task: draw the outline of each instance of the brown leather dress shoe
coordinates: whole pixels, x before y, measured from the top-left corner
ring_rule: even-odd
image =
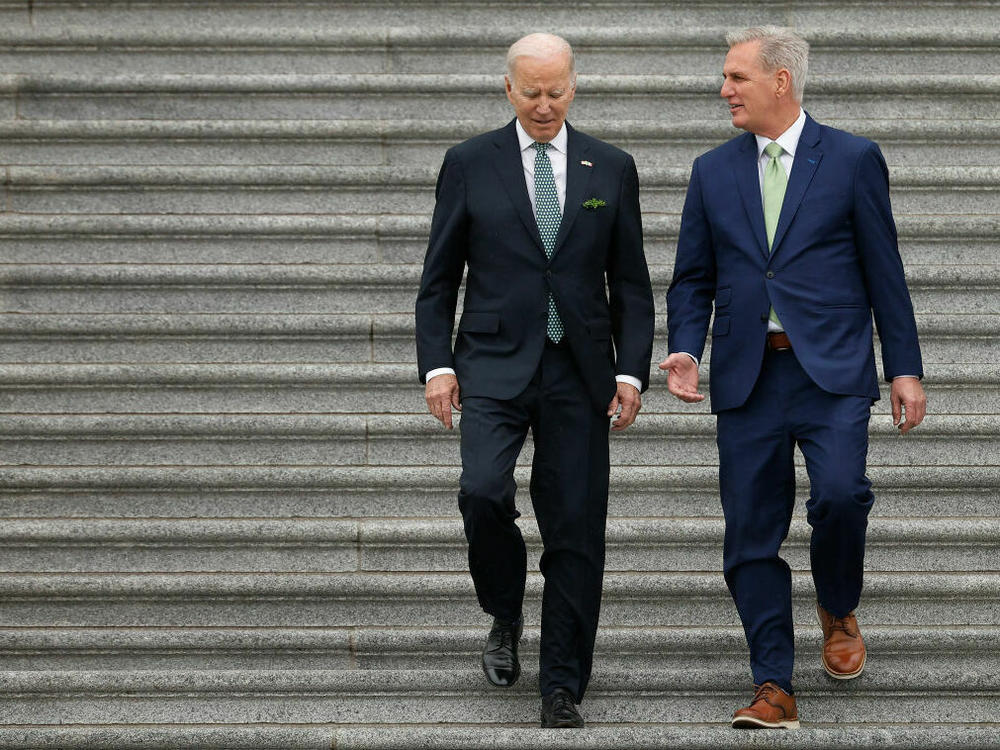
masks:
[[[822,662],[825,670],[831,677],[842,680],[853,679],[862,673],[866,660],[866,648],[853,612],[842,618],[834,617],[817,603],[817,612],[823,632],[824,642],[822,654]]]
[[[749,706],[735,711],[732,720],[732,727],[737,728],[799,729],[799,724],[795,697],[785,692],[773,682],[769,681],[760,686],[755,686],[755,693]]]

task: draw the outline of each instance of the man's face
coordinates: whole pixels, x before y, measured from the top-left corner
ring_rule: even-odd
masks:
[[[562,126],[575,93],[574,82],[570,73],[568,56],[564,54],[543,58],[538,58],[523,56],[516,59],[513,72],[513,81],[509,76],[505,77],[507,95],[523,128],[535,141],[548,143],[558,133]]]
[[[764,136],[772,126],[776,117],[780,119],[779,100],[776,93],[778,83],[775,74],[765,70],[759,60],[759,40],[734,45],[727,54],[723,68],[724,81],[720,94],[729,104],[733,126]]]

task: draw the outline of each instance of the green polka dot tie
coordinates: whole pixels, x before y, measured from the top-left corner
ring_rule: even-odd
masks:
[[[770,159],[764,170],[763,189],[763,206],[767,239],[769,251],[772,246],[787,185],[787,176],[784,168],[779,159],[784,150],[778,143],[772,142],[765,147],[764,152]],[[780,322],[772,306],[769,313],[770,320],[780,325]]]
[[[548,143],[534,142],[531,147],[536,150],[534,168],[535,196],[535,210],[536,220],[546,256],[551,259],[561,221],[561,212],[551,163],[547,153]],[[558,343],[564,335],[564,329],[551,292],[548,297],[547,335],[554,343]]]

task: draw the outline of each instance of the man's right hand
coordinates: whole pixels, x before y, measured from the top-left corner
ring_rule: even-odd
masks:
[[[427,381],[425,391],[425,397],[430,413],[449,429],[453,428],[452,417],[452,407],[461,411],[459,383],[456,376],[452,374],[441,374]]]
[[[658,365],[659,369],[667,371],[667,383],[669,392],[679,399],[688,403],[696,403],[704,400],[705,396],[698,392],[698,383],[699,377],[697,365],[691,356],[682,352],[674,352]]]

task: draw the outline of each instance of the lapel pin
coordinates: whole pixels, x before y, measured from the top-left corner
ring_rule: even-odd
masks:
[[[593,167],[593,163],[587,160],[581,160],[580,164],[587,167]]]

